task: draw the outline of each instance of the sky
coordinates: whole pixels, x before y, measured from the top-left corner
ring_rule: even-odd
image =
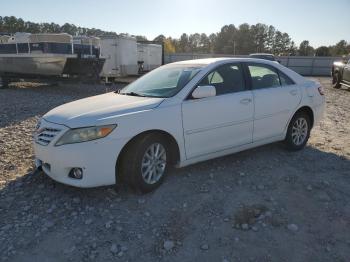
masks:
[[[304,40],[309,40],[311,45],[315,47],[323,45],[332,45],[343,39],[350,42],[350,0],[220,0],[175,0],[171,1],[161,0],[64,0],[57,1],[47,0],[28,1],[24,0],[0,0],[0,16],[16,16],[28,21],[37,22],[72,23],[78,26],[101,29],[107,31],[114,31],[118,33],[128,33],[132,35],[144,35],[150,40],[161,34],[175,38],[179,38],[182,33],[204,33],[209,34],[219,32],[222,26],[229,24],[237,25],[244,23],[254,24],[261,23],[275,26],[278,30],[288,33],[297,44]]]

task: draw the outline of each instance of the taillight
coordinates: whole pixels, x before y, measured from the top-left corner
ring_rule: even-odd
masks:
[[[318,90],[320,94],[320,95],[324,95],[325,93],[324,94],[324,89],[321,85],[319,88],[318,86]]]

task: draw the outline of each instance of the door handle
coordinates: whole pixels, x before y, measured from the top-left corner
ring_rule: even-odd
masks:
[[[248,104],[253,101],[251,100],[253,99],[246,98],[248,99],[244,99],[240,100],[240,103],[243,104]]]
[[[294,96],[297,95],[297,90],[291,90],[289,93]]]

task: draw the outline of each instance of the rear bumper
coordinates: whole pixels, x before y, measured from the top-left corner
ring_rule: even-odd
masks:
[[[325,110],[325,99],[323,96],[323,101],[319,104],[313,108],[314,114],[314,126],[319,124],[319,123],[323,117]]]
[[[124,145],[123,141],[119,140],[105,138],[88,142],[59,146],[57,147],[53,145],[43,146],[37,143],[34,143],[34,148],[37,167],[41,166],[43,171],[51,178],[61,183],[77,187],[93,187],[116,184],[116,161],[121,150]],[[83,171],[83,175],[82,179],[75,179],[68,176],[68,175],[72,168],[81,168]]]

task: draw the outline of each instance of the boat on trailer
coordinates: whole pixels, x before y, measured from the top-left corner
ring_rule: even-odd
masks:
[[[98,78],[103,66],[105,60],[100,57],[100,49],[99,38],[93,37],[73,37],[68,34],[41,34],[17,33],[13,36],[5,35],[0,36],[0,76],[4,85],[11,81],[22,78],[58,78],[63,77],[67,78],[71,77]]]

